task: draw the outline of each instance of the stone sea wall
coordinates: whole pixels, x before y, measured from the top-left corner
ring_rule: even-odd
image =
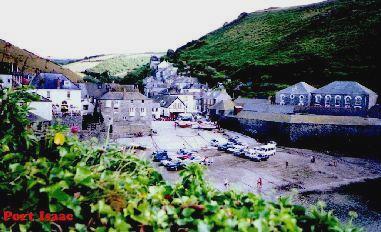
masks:
[[[339,152],[347,154],[353,154],[357,156],[362,156],[381,157],[381,149],[379,149],[379,144],[381,140],[381,125],[347,125],[327,124],[305,123],[296,123],[273,121],[249,118],[251,119],[229,116],[225,116],[218,119],[220,125],[224,128],[242,133],[264,142],[273,140],[282,145],[319,150]]]

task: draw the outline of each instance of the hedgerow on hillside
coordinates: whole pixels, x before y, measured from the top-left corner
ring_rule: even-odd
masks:
[[[149,163],[134,156],[131,151],[125,152],[116,147],[101,146],[95,141],[80,142],[76,135],[77,131],[57,125],[51,127],[44,138],[38,139],[30,128],[30,123],[27,119],[28,103],[32,100],[23,88],[19,90],[1,90],[0,95],[0,204],[2,211],[32,212],[36,213],[40,211],[73,214],[75,220],[67,222],[42,222],[38,220],[21,222],[0,221],[0,231],[137,231],[303,231],[361,231],[350,222],[343,224],[330,212],[326,212],[322,205],[308,209],[292,204],[288,198],[284,197],[275,202],[266,201],[259,196],[251,193],[245,194],[232,191],[217,191],[204,181],[202,168],[198,165],[191,165],[180,173],[181,182],[172,186],[165,182],[161,176]]]

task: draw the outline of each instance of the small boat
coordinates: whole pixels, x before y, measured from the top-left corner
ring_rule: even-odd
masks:
[[[181,122],[177,122],[178,126],[181,128],[187,128],[192,126],[192,124],[188,122],[179,121]]]
[[[211,124],[206,124],[204,123],[199,125],[199,129],[208,130],[212,130],[217,128],[215,125]]]

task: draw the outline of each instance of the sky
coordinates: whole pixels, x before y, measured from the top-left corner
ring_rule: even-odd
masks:
[[[272,7],[284,7],[309,4],[320,0],[171,0],[0,0],[1,11],[0,16],[1,25],[0,30],[0,38],[43,57],[66,58],[78,58],[98,54],[124,53],[159,52],[175,49],[220,27],[226,22],[236,19],[241,12],[251,12]]]

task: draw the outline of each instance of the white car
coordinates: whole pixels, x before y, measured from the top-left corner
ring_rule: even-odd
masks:
[[[246,146],[240,145],[235,145],[232,147],[227,149],[228,154],[229,153],[233,153],[241,150],[246,148]]]
[[[254,149],[248,149],[245,153],[245,157],[253,161],[261,161],[261,159],[258,155],[258,151],[255,147]]]
[[[261,146],[258,148],[258,153],[264,155],[271,156],[275,155],[276,151],[276,145],[272,143],[268,143],[268,144]]]

